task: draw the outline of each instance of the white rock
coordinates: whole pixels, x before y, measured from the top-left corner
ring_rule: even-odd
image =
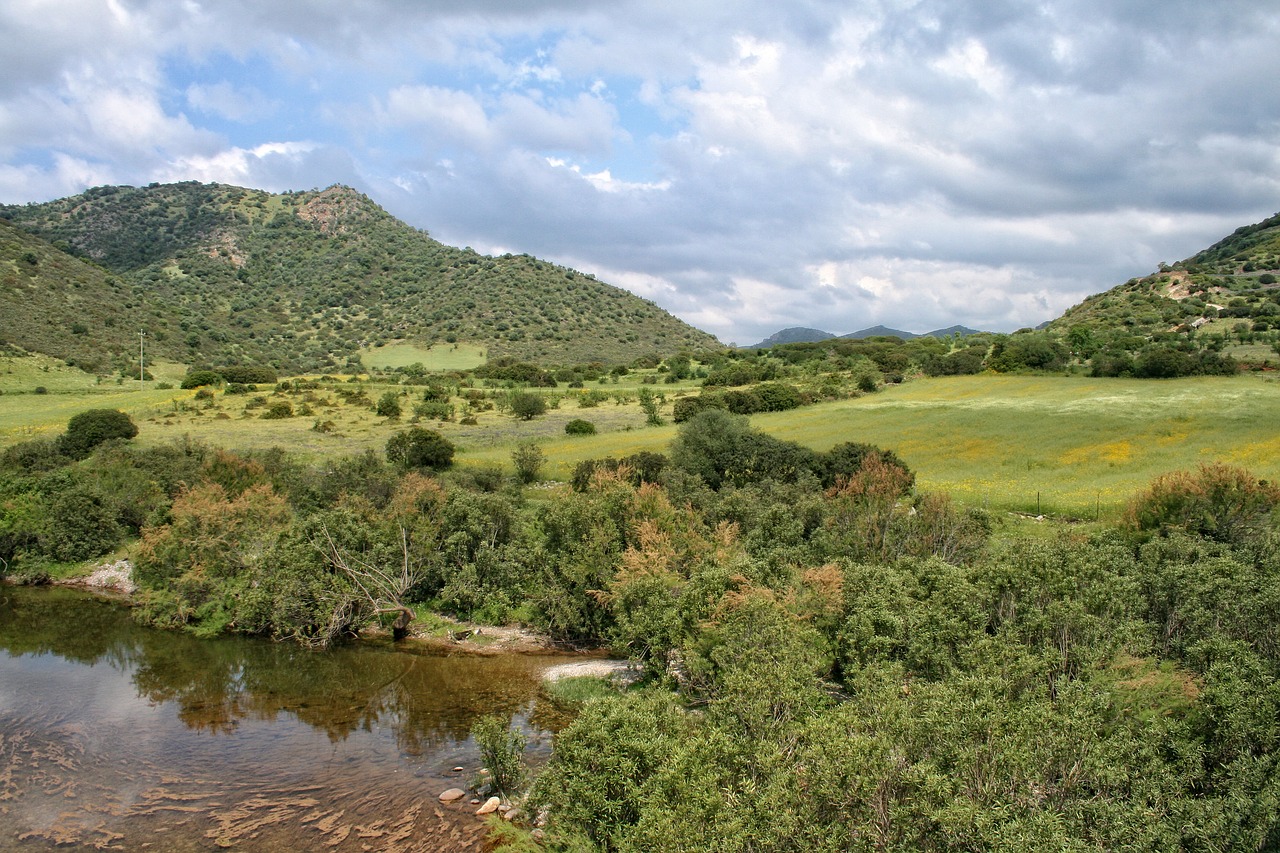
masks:
[[[486,802],[477,809],[476,814],[479,815],[484,815],[489,814],[497,810],[501,802],[500,797],[494,796],[489,798]]]
[[[465,796],[465,791],[458,788],[452,788],[442,792],[439,796],[439,800],[442,802],[453,802],[462,798]]]

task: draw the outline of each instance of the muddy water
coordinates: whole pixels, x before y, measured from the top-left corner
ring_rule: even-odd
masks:
[[[364,644],[323,653],[307,652],[291,645],[244,639],[205,640],[137,626],[123,608],[71,590],[0,587],[0,850],[80,849],[423,851],[479,849],[482,827],[466,806],[441,806],[438,792],[468,782],[480,765],[468,732],[480,715],[500,713],[528,734],[532,762],[547,757],[551,732],[564,722],[538,699],[538,675],[558,659],[538,656],[444,657]]]

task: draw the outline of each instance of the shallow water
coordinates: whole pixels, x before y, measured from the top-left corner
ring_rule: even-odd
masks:
[[[467,732],[481,715],[498,713],[526,732],[533,763],[549,755],[551,733],[564,721],[537,698],[540,672],[563,658],[544,656],[441,656],[401,651],[388,644],[362,643],[317,654],[288,644],[240,638],[206,640],[137,626],[123,607],[73,590],[0,587],[0,850],[41,850],[60,845],[92,849],[235,850],[313,849],[406,851],[478,849],[482,826],[466,805],[442,806],[436,797],[445,787],[465,787],[480,766]]]

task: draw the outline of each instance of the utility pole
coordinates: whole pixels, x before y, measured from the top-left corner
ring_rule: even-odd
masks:
[[[140,388],[145,386],[145,351],[144,347],[145,335],[145,331],[140,331],[139,379],[140,383]]]

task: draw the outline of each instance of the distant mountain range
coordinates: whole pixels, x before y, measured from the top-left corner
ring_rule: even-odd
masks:
[[[839,337],[853,339],[861,339],[882,336],[895,337],[905,340],[921,337],[942,337],[979,334],[979,330],[958,325],[919,334],[878,325],[840,336],[820,330],[802,327],[793,327],[781,330],[759,343],[745,348],[750,349],[766,349],[779,344],[817,342]]]

